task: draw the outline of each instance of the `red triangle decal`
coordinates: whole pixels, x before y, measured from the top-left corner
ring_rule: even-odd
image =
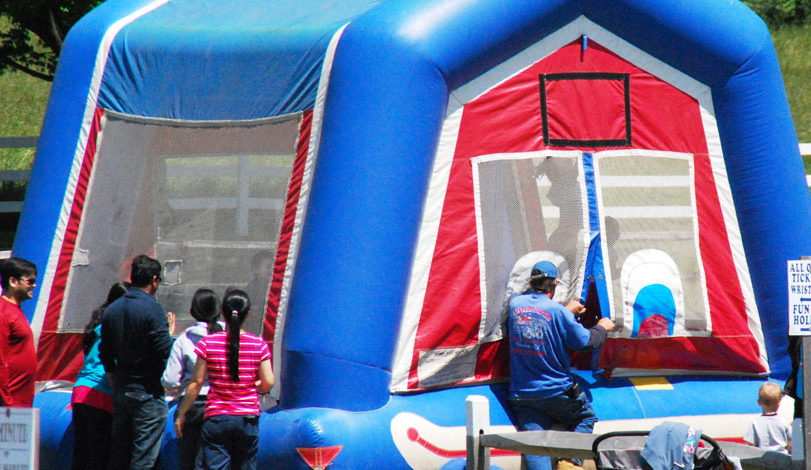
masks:
[[[297,451],[306,463],[314,470],[323,470],[328,467],[343,448],[342,444],[337,446],[333,446],[314,448],[296,448]]]

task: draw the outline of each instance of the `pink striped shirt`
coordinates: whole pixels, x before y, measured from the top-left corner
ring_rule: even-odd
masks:
[[[239,358],[239,382],[234,382],[229,375],[227,352],[228,348],[226,332],[219,332],[205,337],[199,341],[195,351],[198,357],[204,359],[207,364],[210,389],[208,393],[205,415],[206,418],[216,415],[260,415],[256,384],[260,363],[265,360],[270,360],[271,356],[267,343],[262,339],[249,333],[242,333],[240,337]]]

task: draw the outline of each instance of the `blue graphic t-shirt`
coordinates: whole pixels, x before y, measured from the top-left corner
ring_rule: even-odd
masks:
[[[590,332],[575,320],[574,314],[561,305],[551,300],[547,295],[539,293],[529,293],[512,297],[510,301],[510,313],[508,323],[509,332],[511,376],[510,383],[510,398],[531,397],[547,398],[561,394],[569,388],[573,382],[569,373],[570,362],[568,349],[581,350],[588,344]]]

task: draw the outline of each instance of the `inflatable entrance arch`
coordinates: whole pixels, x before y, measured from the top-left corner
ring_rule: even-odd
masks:
[[[563,258],[569,269],[568,295],[587,301],[623,326],[577,374],[600,414],[599,430],[651,426],[666,417],[686,415],[712,437],[739,437],[755,408],[752,397],[762,380],[786,376],[786,261],[809,253],[809,194],[776,58],[765,25],[741,3],[689,0],[667,5],[651,0],[523,2],[396,1],[207,3],[194,0],[109,0],[93,11],[70,32],[57,73],[13,253],[37,263],[42,281],[36,300],[24,305],[38,340],[40,382],[53,386],[71,381],[80,366],[79,333],[106,285],[127,274],[126,260],[144,251],[160,258],[168,270],[158,300],[182,314],[195,287],[259,284],[266,315],[250,327],[272,342],[279,405],[261,415],[260,468],[311,468],[318,462],[337,468],[437,468],[464,454],[464,397],[478,393],[505,404],[506,351],[500,326],[509,273],[521,255],[545,250]],[[669,282],[659,282],[674,298],[673,326],[637,336],[623,306],[623,263],[642,250],[661,250],[677,268]],[[60,453],[70,446],[68,393],[39,392],[35,404],[44,409],[42,466],[68,468]],[[252,258],[272,253],[273,272],[253,273]],[[491,423],[511,427],[507,409],[492,406]],[[174,435],[168,426],[162,458],[174,459]],[[666,385],[651,391],[637,377],[659,375]],[[516,455],[500,455],[493,463],[516,469]],[[591,369],[613,371],[611,381]]]

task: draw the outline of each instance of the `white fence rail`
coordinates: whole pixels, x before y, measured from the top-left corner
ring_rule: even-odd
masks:
[[[0,137],[0,148],[35,148],[38,144],[39,136],[25,136],[21,137]],[[0,183],[7,181],[27,181],[30,176],[30,170],[7,170],[5,171],[0,171]],[[23,201],[0,201],[0,213],[17,213],[22,212],[23,205]]]
[[[5,171],[0,171],[0,182],[7,181],[28,181],[30,174],[30,170],[7,170]],[[14,213],[21,212],[23,207],[23,201],[0,201],[0,213]]]
[[[167,178],[200,177],[230,177],[238,179],[236,185],[237,190],[234,196],[224,197],[171,198],[167,201],[170,207],[176,210],[215,209],[236,209],[236,232],[240,235],[246,235],[249,230],[250,209],[284,210],[286,200],[275,198],[264,198],[250,197],[250,178],[257,176],[269,178],[289,178],[291,171],[285,168],[252,164],[250,156],[239,156],[235,165],[199,166],[172,166],[167,169]]]
[[[811,155],[811,143],[800,143],[799,145],[800,151],[801,156],[806,156]],[[811,186],[811,175],[806,175],[806,178],[807,184],[810,188]]]

